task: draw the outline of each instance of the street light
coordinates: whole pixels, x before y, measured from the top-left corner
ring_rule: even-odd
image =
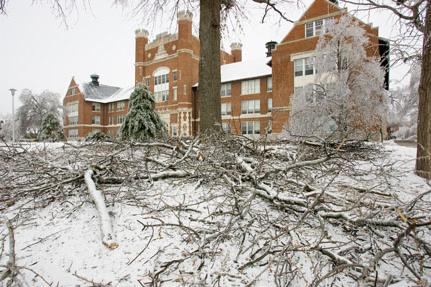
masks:
[[[10,89],[10,90],[12,97],[12,142],[15,143],[15,124],[14,107],[14,97],[15,93],[17,90],[13,88]]]

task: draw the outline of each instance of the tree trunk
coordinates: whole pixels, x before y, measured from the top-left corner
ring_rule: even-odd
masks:
[[[419,109],[418,118],[417,139],[418,143],[417,148],[416,172],[419,176],[431,179],[431,125],[431,99],[430,101],[431,93],[431,8],[431,4],[429,0],[426,9],[425,29],[423,37],[423,46],[422,65],[419,89]]]
[[[199,85],[198,90],[200,118],[200,133],[201,135],[220,130],[221,120],[220,80],[221,82],[220,69],[220,22],[221,0],[200,0],[200,26],[199,30],[200,44]]]

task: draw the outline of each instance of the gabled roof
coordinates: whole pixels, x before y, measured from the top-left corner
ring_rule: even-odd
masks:
[[[251,79],[266,76],[272,75],[272,68],[267,64],[271,61],[270,57],[263,58],[254,60],[237,62],[234,63],[221,65],[221,83],[225,83],[240,80]],[[192,87],[197,87],[199,83],[197,83]]]

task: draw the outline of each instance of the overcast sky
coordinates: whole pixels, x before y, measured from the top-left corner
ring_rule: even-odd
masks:
[[[168,29],[172,32],[176,32],[176,22],[172,25],[169,19],[162,25],[158,24],[151,27],[145,27],[143,20],[137,17],[132,17],[130,11],[112,5],[110,0],[92,1],[92,9],[79,7],[79,12],[72,12],[67,18],[67,27],[54,13],[49,6],[41,4],[32,4],[32,0],[8,1],[7,15],[0,15],[0,116],[11,112],[12,101],[9,89],[14,88],[20,91],[26,88],[38,93],[47,90],[57,92],[63,97],[73,75],[80,82],[89,81],[89,75],[93,73],[100,74],[100,83],[122,87],[131,86],[134,82],[134,30],[138,28],[148,28],[152,40],[156,34]],[[264,24],[260,23],[262,11],[252,8],[248,19],[242,22],[243,31],[225,33],[223,43],[225,50],[229,51],[229,46],[232,41],[240,41],[243,45],[243,61],[263,57],[265,50],[264,43],[273,40],[280,42],[293,25],[286,22],[279,23],[275,16]],[[387,15],[372,14],[360,16],[362,20],[380,27],[380,36],[390,38],[392,31]],[[285,13],[295,20],[304,12],[304,8],[291,5]],[[406,67],[401,67],[391,71],[392,80],[399,80],[405,75]],[[196,19],[194,19],[195,35],[198,28]],[[304,5],[310,4],[312,0],[304,0]],[[17,96],[14,102],[19,105]]]

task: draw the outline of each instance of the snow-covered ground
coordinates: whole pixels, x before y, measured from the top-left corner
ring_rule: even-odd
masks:
[[[229,216],[236,211],[230,209],[237,200],[232,194],[246,192],[247,188],[205,184],[205,179],[181,178],[169,178],[149,183],[137,182],[130,187],[123,184],[110,184],[98,185],[105,195],[112,222],[118,248],[111,250],[102,244],[99,215],[84,185],[76,185],[76,190],[68,197],[54,200],[45,207],[27,210],[28,197],[3,210],[2,218],[13,218],[16,249],[16,265],[28,268],[20,270],[18,279],[26,286],[48,286],[36,273],[53,286],[161,286],[149,284],[154,281],[163,286],[285,286],[283,280],[277,281],[274,275],[283,272],[296,275],[283,277],[292,279],[290,286],[312,286],[317,283],[314,276],[317,270],[330,272],[331,266],[326,257],[315,251],[327,247],[333,255],[340,256],[340,263],[353,263],[359,258],[364,262],[372,257],[361,249],[373,248],[374,243],[382,249],[386,247],[374,242],[373,236],[385,238],[377,228],[370,233],[370,241],[356,242],[366,232],[350,224],[342,225],[330,219],[326,222],[325,233],[318,229],[320,221],[308,219],[311,215],[296,217],[290,215],[295,209],[289,209],[275,208],[265,200],[252,194],[240,198],[239,205],[249,201],[250,205],[241,210],[242,216]],[[346,171],[335,178],[334,185],[338,187],[346,185],[345,195],[341,195],[333,188],[329,188],[324,195],[335,199],[333,205],[339,200],[338,211],[347,212],[344,208],[351,198],[378,206],[370,208],[371,212],[364,207],[360,208],[370,220],[380,218],[378,213],[388,212],[388,220],[392,220],[397,213],[395,203],[406,204],[420,194],[430,189],[425,180],[416,176],[414,172],[416,149],[386,142],[380,152],[385,155],[372,164],[358,157],[353,164],[359,171],[354,177]],[[417,286],[417,280],[392,256],[383,260],[380,278],[386,279],[394,274],[403,275],[387,286]],[[372,284],[366,280],[357,282],[345,274],[332,281],[321,280],[321,286],[351,286]],[[8,244],[6,225],[2,225],[0,229],[0,266],[8,263]],[[353,187],[384,193],[384,197],[376,197],[360,194],[348,189]],[[289,191],[267,180],[265,187],[277,189],[279,194],[289,198]],[[420,208],[430,208],[431,195],[427,194],[421,199]],[[329,182],[321,174],[317,174],[313,186]],[[431,282],[429,262],[425,262],[424,278]],[[274,152],[295,150],[289,146],[273,147]],[[420,235],[431,241],[429,225]],[[431,220],[418,210],[417,214],[421,221]],[[343,232],[360,235],[346,238]],[[57,144],[50,148],[60,150],[63,145]],[[284,228],[292,228],[287,235],[283,233]],[[281,264],[280,256],[288,260]],[[383,282],[377,281],[376,286],[383,286]],[[368,216],[373,212],[377,215],[373,218]],[[348,250],[353,244],[357,250]],[[389,235],[393,237],[398,233],[394,231]],[[319,193],[323,186],[313,191]],[[265,246],[269,241],[274,246]]]

